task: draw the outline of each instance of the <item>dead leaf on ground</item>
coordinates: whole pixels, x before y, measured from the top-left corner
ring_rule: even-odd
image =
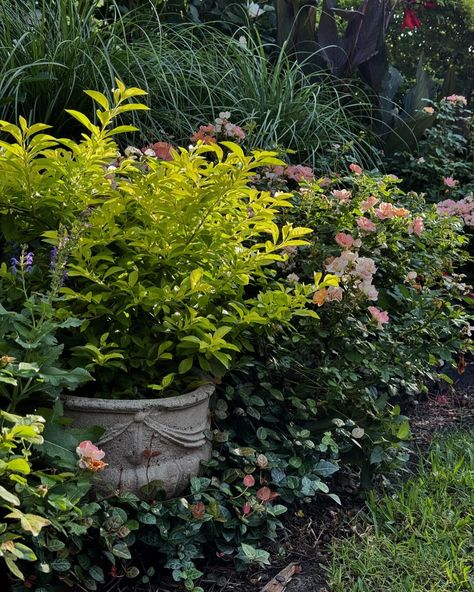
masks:
[[[284,591],[294,575],[301,572],[301,566],[297,563],[291,563],[283,569],[262,588],[260,592],[284,592]]]

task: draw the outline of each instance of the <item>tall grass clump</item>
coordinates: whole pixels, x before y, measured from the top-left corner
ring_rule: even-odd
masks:
[[[134,54],[141,56],[142,70],[151,99],[152,117],[159,127],[171,133],[178,142],[187,142],[191,133],[199,125],[211,122],[222,111],[230,111],[234,122],[247,128],[251,145],[265,148],[284,147],[297,152],[299,159],[314,165],[320,164],[323,156],[325,161],[334,145],[343,146],[366,163],[375,157],[369,141],[369,123],[370,101],[353,86],[337,81],[323,73],[314,81],[310,81],[303,73],[300,65],[289,62],[284,50],[259,44],[249,36],[231,38],[207,26],[184,24],[171,26],[157,23],[157,27],[152,31],[141,28],[141,35],[134,43]]]
[[[322,74],[317,80],[307,80],[298,64],[289,62],[283,50],[262,45],[247,35],[231,38],[206,25],[163,23],[153,3],[122,15],[113,1],[108,4],[108,19],[98,19],[97,3],[92,0],[0,0],[0,118],[12,121],[22,115],[31,121],[42,121],[54,125],[55,131],[75,135],[74,124],[64,110],[67,106],[93,116],[91,101],[81,93],[84,88],[106,91],[111,88],[116,77],[128,84],[146,89],[151,111],[135,114],[133,123],[146,132],[141,138],[126,138],[136,144],[164,139],[186,145],[196,127],[213,121],[220,111],[231,111],[233,122],[246,126],[250,147],[284,147],[296,152],[295,160],[322,167],[334,165],[334,144],[362,162],[370,162],[374,157],[368,130],[369,103],[356,89]]]
[[[60,0],[0,0],[0,115],[2,119],[12,121],[22,115],[31,121],[42,121],[53,124],[57,130],[62,130],[66,122],[72,123],[63,111],[67,105],[79,109],[91,105],[85,101],[82,90],[86,88],[109,89],[117,73],[112,63],[112,54],[117,51],[121,41],[114,31],[114,24],[102,23],[94,19],[95,1]]]

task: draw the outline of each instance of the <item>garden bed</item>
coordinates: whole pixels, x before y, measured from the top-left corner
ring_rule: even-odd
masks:
[[[342,501],[342,509],[324,495],[287,513],[285,530],[278,541],[269,548],[272,553],[271,568],[264,570],[252,570],[248,573],[238,575],[230,564],[228,568],[215,565],[215,561],[210,559],[204,570],[207,574],[200,582],[206,592],[259,592],[276,575],[290,563],[295,562],[301,566],[301,572],[294,577],[286,589],[289,592],[329,592],[326,586],[325,567],[330,559],[329,545],[334,536],[340,538],[355,532],[354,519],[364,507],[364,501],[358,490],[357,476],[346,471],[340,475],[334,485]],[[431,389],[429,394],[416,403],[410,403],[405,412],[409,415],[413,438],[412,468],[417,466],[414,459],[419,458],[419,452],[427,450],[435,434],[443,433],[447,434],[458,429],[468,429],[474,427],[474,362],[467,365],[464,373],[455,378],[453,386],[437,385]],[[161,591],[178,589],[169,584]]]

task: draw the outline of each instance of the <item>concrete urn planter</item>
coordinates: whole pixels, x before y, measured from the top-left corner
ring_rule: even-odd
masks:
[[[178,396],[160,399],[144,400],[115,400],[70,396],[64,396],[65,415],[73,420],[72,427],[100,426],[106,430],[96,444],[106,452],[104,460],[109,466],[97,475],[96,488],[102,491],[115,489],[126,490],[139,494],[142,487],[158,480],[169,498],[183,491],[192,477],[198,475],[201,460],[210,460],[211,446],[203,433],[210,427],[209,412],[209,399],[215,389],[214,385],[205,385],[191,392]]]

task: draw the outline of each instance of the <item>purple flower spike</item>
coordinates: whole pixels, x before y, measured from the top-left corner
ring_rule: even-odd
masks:
[[[20,264],[19,260],[14,257],[12,257],[11,260],[11,269],[13,274],[17,274],[18,270],[17,266]]]
[[[58,249],[57,247],[53,247],[50,252],[50,270],[53,271],[55,270],[57,261]]]

